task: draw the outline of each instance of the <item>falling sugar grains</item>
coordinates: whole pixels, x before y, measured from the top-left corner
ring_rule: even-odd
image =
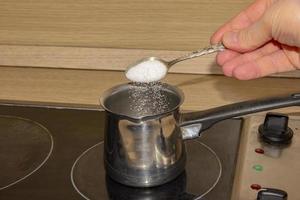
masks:
[[[168,96],[163,88],[163,83],[157,82],[142,83],[136,82],[134,82],[130,84],[129,94],[130,108],[130,110],[134,116],[138,116],[140,117],[156,115],[163,113],[169,110],[169,102],[167,98]]]

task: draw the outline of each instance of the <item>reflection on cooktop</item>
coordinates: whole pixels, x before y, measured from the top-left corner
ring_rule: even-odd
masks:
[[[106,186],[107,192],[109,197],[108,198],[112,200],[162,200],[160,199],[169,200],[175,200],[173,199],[182,200],[195,200],[195,195],[186,192],[186,173],[184,172],[174,180],[161,186],[149,188],[143,188],[129,187],[116,182],[110,178],[111,177],[106,176]]]
[[[106,176],[102,162],[104,123],[105,119],[104,112],[93,108],[76,108],[61,106],[46,107],[34,105],[20,105],[9,103],[0,104],[0,153],[1,170],[0,179],[1,188],[0,193],[0,199],[10,200],[23,199],[39,200],[68,199],[82,199],[87,198],[92,200],[103,199],[158,199],[157,197],[186,200],[195,199],[203,194],[206,200],[214,200],[219,199],[230,200],[240,133],[241,120],[228,120],[217,124],[205,132],[201,138],[191,141],[187,141],[187,164],[185,172],[173,181],[162,186],[144,189],[128,187],[115,182]],[[72,171],[73,185],[70,177]],[[17,117],[4,117],[8,115]],[[11,185],[9,188],[4,186]]]
[[[180,178],[167,184],[161,186],[150,188],[139,188],[129,187],[121,184],[115,183],[111,180],[106,178],[103,162],[103,144],[102,142],[95,145],[83,152],[76,160],[72,168],[71,175],[72,184],[79,194],[86,199],[92,200],[117,199],[123,200],[128,199],[143,199],[148,200],[153,199],[164,199],[169,200],[180,199],[187,199],[187,197],[194,199],[200,199],[210,192],[218,182],[222,173],[221,161],[213,150],[206,145],[198,141],[188,141],[186,146],[188,155],[186,168],[186,172],[184,178]],[[190,182],[196,182],[198,183],[195,189]],[[176,192],[171,189],[176,189],[177,185],[181,187]],[[192,163],[199,163],[196,166]],[[108,186],[106,188],[102,187],[104,185]]]

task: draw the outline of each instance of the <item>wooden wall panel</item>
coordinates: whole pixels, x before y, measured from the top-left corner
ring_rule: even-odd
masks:
[[[208,44],[210,35],[223,23],[249,4],[252,0],[141,0],[132,0],[128,1],[120,0],[32,0],[28,1],[16,0],[0,0],[0,44],[29,45],[60,46],[106,47],[123,48],[158,49],[179,50],[192,50]]]
[[[153,50],[129,49],[119,49],[97,48],[69,47],[58,47],[36,46],[24,46],[0,45],[0,66],[18,66],[37,67],[56,68],[79,69],[106,70],[123,70],[130,64],[142,58],[152,56],[157,56],[167,60],[169,60],[188,53],[188,51]],[[171,68],[170,72],[177,73],[204,74],[222,74],[220,67],[215,62],[215,55],[212,54],[180,63]],[[300,71],[277,74],[272,76],[289,77],[300,77]]]
[[[86,104],[91,105],[99,105],[99,98],[103,91],[113,86],[127,81],[123,73],[120,72],[106,71],[74,70],[68,69],[52,69],[30,68],[4,67],[0,67],[0,83],[1,87],[0,94],[0,99],[16,100],[21,101],[33,101],[59,103]],[[299,92],[300,79],[272,78],[267,78],[250,81],[240,81],[222,76],[169,74],[163,81],[181,88],[185,94],[184,109],[189,110],[205,109],[226,104],[244,100],[280,95]],[[290,109],[295,111],[295,108]]]

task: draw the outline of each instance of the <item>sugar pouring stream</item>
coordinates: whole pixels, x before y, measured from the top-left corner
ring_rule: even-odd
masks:
[[[145,58],[127,67],[125,74],[128,79],[134,82],[151,82],[158,81],[165,77],[169,69],[174,65],[179,62],[190,59],[213,53],[224,50],[225,48],[223,44],[215,44],[192,52],[186,55],[177,58],[170,61],[166,61],[160,58],[156,57],[151,57]]]

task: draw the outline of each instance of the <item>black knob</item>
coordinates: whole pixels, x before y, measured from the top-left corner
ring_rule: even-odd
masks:
[[[288,121],[289,119],[287,115],[276,113],[267,113],[263,124],[259,126],[259,133],[262,140],[267,143],[277,145],[284,144],[288,144],[290,143],[293,136],[293,132],[288,126]]]
[[[284,191],[279,189],[269,188],[265,188],[259,191],[257,196],[257,200],[287,200],[288,196],[287,192]]]

